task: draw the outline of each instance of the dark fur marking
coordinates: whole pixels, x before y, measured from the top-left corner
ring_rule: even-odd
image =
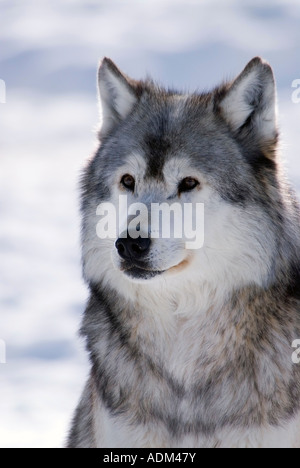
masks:
[[[148,163],[146,177],[151,177],[155,178],[159,180],[163,180],[163,169],[165,161],[166,156],[171,147],[171,143],[169,138],[167,136],[167,124],[164,116],[162,116],[159,122],[157,132],[151,133],[145,136],[144,142],[145,146]]]
[[[291,297],[297,300],[298,301],[300,301],[300,263],[298,264],[293,264],[291,268],[290,277],[290,282],[287,291],[287,298]],[[299,314],[300,312],[300,302],[299,304]]]

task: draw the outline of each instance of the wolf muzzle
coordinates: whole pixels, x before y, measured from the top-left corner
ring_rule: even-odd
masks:
[[[130,261],[140,260],[146,256],[150,252],[151,241],[149,238],[145,238],[139,237],[134,239],[130,235],[127,231],[127,238],[120,238],[117,240],[115,245],[119,255],[123,260]]]

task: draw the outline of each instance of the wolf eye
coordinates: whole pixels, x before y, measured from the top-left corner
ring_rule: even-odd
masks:
[[[121,184],[128,190],[132,191],[133,192],[135,188],[135,181],[134,177],[128,174],[127,174],[123,176],[121,180]]]
[[[187,177],[181,181],[178,187],[179,194],[180,193],[188,192],[193,190],[198,186],[200,185],[199,181],[193,178],[189,177]]]

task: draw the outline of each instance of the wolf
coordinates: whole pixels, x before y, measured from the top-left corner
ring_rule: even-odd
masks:
[[[85,168],[82,180],[82,247],[83,273],[90,292],[81,330],[86,343],[91,365],[90,375],[74,417],[66,445],[70,448],[300,448],[300,366],[294,364],[292,343],[300,337],[300,210],[296,195],[286,178],[282,163],[277,116],[276,84],[271,66],[261,58],[254,58],[235,80],[221,84],[210,92],[186,94],[159,86],[150,79],[138,82],[123,74],[110,59],[104,58],[99,68],[99,96],[101,115],[98,150]],[[100,240],[97,234],[97,207],[105,201],[117,205],[120,195],[126,195],[129,203],[142,203],[150,208],[151,203],[204,204],[204,240],[202,248],[188,251],[184,238],[151,238],[140,222],[138,237],[130,234],[128,227],[130,215],[119,221],[125,235]]]

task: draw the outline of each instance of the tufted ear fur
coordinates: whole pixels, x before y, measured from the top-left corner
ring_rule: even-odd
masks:
[[[133,81],[123,75],[113,62],[109,58],[104,58],[100,65],[98,76],[99,91],[100,111],[100,135],[101,137],[105,136],[112,131],[115,126],[129,115],[138,100],[138,95],[136,87]]]
[[[260,58],[254,58],[232,84],[227,87],[220,93],[217,105],[219,111],[235,135],[242,138],[251,136],[254,142],[262,149],[267,147],[271,148],[277,141],[278,134],[277,129],[277,113],[276,90],[275,81],[272,69],[269,64],[265,62]],[[271,150],[269,153],[270,158],[273,153]]]

